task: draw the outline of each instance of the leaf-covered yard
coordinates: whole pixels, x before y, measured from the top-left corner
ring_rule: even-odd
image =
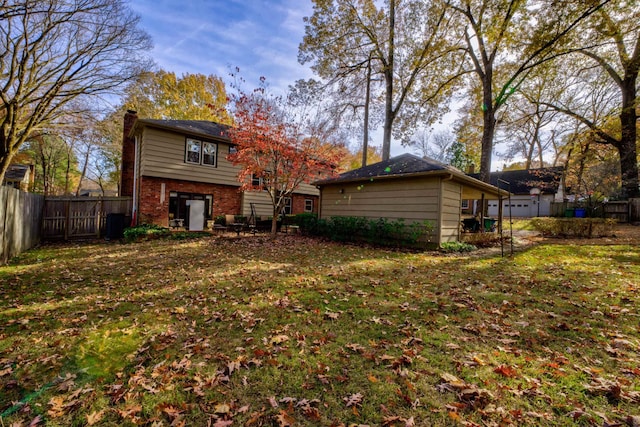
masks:
[[[48,425],[253,426],[334,425],[408,426],[429,425],[640,425],[640,253],[636,242],[611,240],[604,246],[587,240],[576,246],[560,241],[542,243],[505,258],[494,254],[446,255],[435,252],[409,253],[321,242],[298,236],[284,236],[274,242],[254,236],[240,239],[207,238],[181,242],[160,240],[128,244],[98,242],[44,247],[25,254],[0,271],[0,426]]]

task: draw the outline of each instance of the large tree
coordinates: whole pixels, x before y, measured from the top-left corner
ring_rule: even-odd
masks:
[[[382,4],[369,0],[314,0],[314,14],[306,20],[305,36],[301,45],[299,58],[302,63],[312,62],[314,71],[326,79],[348,80],[355,72],[367,76],[370,71],[381,78],[384,114],[382,159],[389,159],[392,134],[405,135],[418,123],[428,123],[444,111],[435,107],[449,94],[462,61],[454,55],[458,52],[450,43],[450,16],[444,2],[440,0],[390,0]],[[366,85],[372,82],[371,78],[360,78],[362,105],[366,102]],[[402,124],[393,128],[400,117]]]
[[[640,71],[640,4],[636,1],[613,0],[583,23],[581,38],[573,41],[574,56],[571,60],[574,65],[573,71],[565,76],[566,80],[579,85],[571,98],[548,100],[546,104],[578,120],[588,128],[595,142],[615,147],[620,159],[622,187],[626,197],[640,197],[637,150],[638,138],[637,128],[638,118],[638,78]],[[593,118],[593,109],[584,107],[592,105],[579,100],[592,97],[592,93],[600,93],[607,98],[607,103],[599,102],[599,108],[608,107],[608,111]],[[583,36],[593,42],[587,47],[579,42]],[[601,72],[594,74],[593,65]]]
[[[480,107],[483,117],[483,129],[481,145],[480,179],[489,183],[491,163],[498,112],[503,109],[510,95],[514,93],[526,78],[533,68],[555,57],[558,53],[554,48],[561,41],[582,21],[598,10],[607,0],[588,2],[559,2],[552,0],[452,0],[449,4],[458,14],[466,42],[465,47],[474,72],[481,86],[482,96]]]
[[[225,85],[221,78],[213,75],[195,74],[186,73],[179,77],[173,72],[159,70],[144,73],[134,82],[128,86],[123,97],[122,104],[119,109],[119,114],[127,110],[135,110],[140,117],[157,119],[178,120],[207,120],[230,125],[230,116],[226,110],[227,96]]]
[[[332,174],[338,162],[336,146],[330,143],[324,122],[319,122],[300,103],[291,107],[286,98],[268,95],[264,85],[249,93],[241,92],[232,98],[235,126],[229,129],[230,141],[236,145],[236,152],[228,156],[229,161],[242,167],[238,177],[244,191],[266,191],[270,198],[273,208],[272,235],[276,236],[277,226],[277,219],[285,205],[285,199],[289,198],[299,186]]]
[[[59,120],[72,101],[79,97],[109,94],[139,74],[142,67],[146,66],[143,53],[152,46],[148,35],[138,28],[139,18],[120,0],[9,0],[0,2],[0,180],[2,179],[13,157],[23,143],[33,136],[63,125]]]

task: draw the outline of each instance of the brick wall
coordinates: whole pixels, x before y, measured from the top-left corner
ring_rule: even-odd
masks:
[[[129,197],[133,196],[135,157],[135,139],[128,136],[130,131],[133,127],[138,117],[136,112],[132,110],[128,110],[124,116],[123,129],[123,146],[119,195]]]
[[[171,192],[195,193],[204,194],[213,194],[213,216],[228,214],[239,214],[241,211],[241,194],[237,187],[158,178],[147,177],[143,176],[140,183],[140,194],[138,216],[139,214],[139,223],[151,223],[168,227],[169,197]],[[161,192],[163,183],[165,184],[164,189],[164,199],[161,203]]]
[[[313,213],[318,213],[319,197],[315,196],[307,195],[300,195],[294,194],[292,198],[292,214],[297,214],[305,212],[305,199],[309,199],[313,200]]]

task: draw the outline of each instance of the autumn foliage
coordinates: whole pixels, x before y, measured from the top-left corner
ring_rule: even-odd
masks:
[[[236,146],[236,152],[229,155],[228,159],[234,164],[242,167],[238,177],[244,191],[265,191],[269,194],[273,207],[273,233],[275,234],[276,218],[282,211],[285,201],[302,183],[309,183],[332,175],[338,160],[338,149],[327,141],[328,135],[322,130],[322,126],[316,126],[309,118],[288,105],[285,99],[268,95],[263,86],[250,93],[241,92],[232,99],[235,124],[229,131],[230,140]]]

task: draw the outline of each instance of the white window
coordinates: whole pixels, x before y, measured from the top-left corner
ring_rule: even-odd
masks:
[[[186,163],[199,164],[212,166],[216,166],[217,156],[217,144],[214,143],[201,141],[188,138],[186,139],[185,160]]]
[[[461,208],[464,209],[468,209],[469,207],[469,200],[467,199],[463,199],[461,204]]]
[[[186,149],[185,162],[199,164],[200,162],[201,145],[200,141],[195,140],[191,139],[186,139]]]
[[[263,181],[261,177],[255,176],[257,175],[252,174],[251,181],[252,179],[251,185],[255,187],[260,187],[263,185]]]
[[[203,149],[203,153],[202,164],[205,165],[216,166],[217,150],[217,144],[208,142],[203,142],[202,145]]]
[[[287,215],[291,215],[292,213],[292,200],[290,197],[286,197],[284,200],[284,207],[282,211],[283,214]]]
[[[305,199],[304,213],[305,212],[313,212],[313,199]]]

